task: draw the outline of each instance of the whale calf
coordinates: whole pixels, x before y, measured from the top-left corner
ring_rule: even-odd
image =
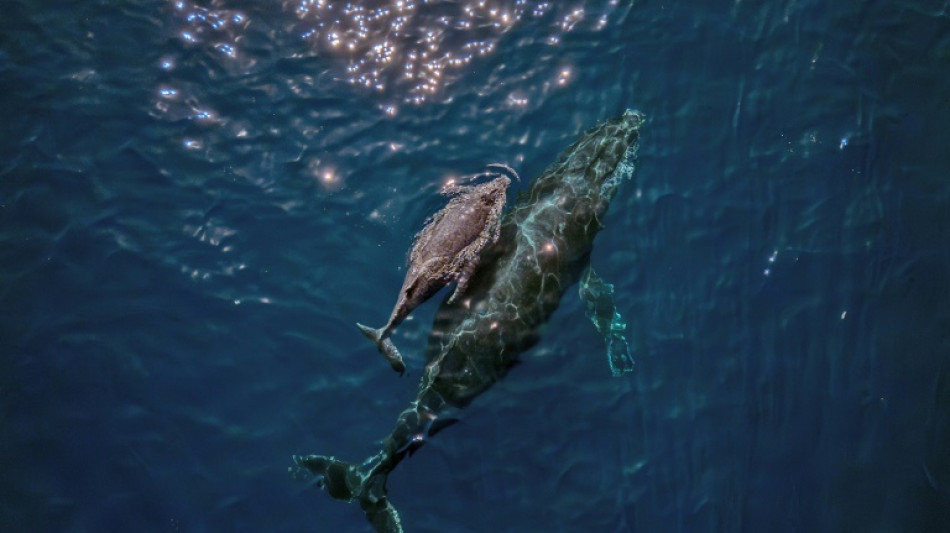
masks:
[[[332,498],[359,503],[376,532],[387,533],[403,532],[400,517],[386,490],[386,477],[407,455],[422,446],[428,438],[455,420],[453,415],[506,375],[522,353],[537,342],[540,328],[559,305],[561,297],[587,271],[594,237],[603,226],[601,222],[620,183],[632,176],[643,116],[632,110],[592,127],[567,149],[521,194],[515,206],[502,219],[499,239],[482,253],[480,266],[471,279],[463,297],[440,304],[427,345],[427,363],[415,400],[399,416],[392,432],[384,439],[382,450],[359,465],[323,455],[294,456],[298,471],[308,473]],[[605,310],[588,312],[598,329],[605,333],[611,370],[617,375],[630,370],[633,365],[625,340],[620,344],[619,315],[612,317],[612,288],[598,277],[586,276],[580,292],[589,309]]]
[[[476,185],[453,184],[444,188],[443,194],[452,197],[446,206],[426,221],[422,230],[416,235],[410,251],[407,272],[396,303],[387,322],[383,327],[376,329],[360,324],[356,325],[376,345],[395,371],[401,374],[405,371],[404,361],[389,337],[394,329],[417,307],[454,280],[457,284],[449,300],[454,301],[464,294],[471,277],[478,267],[482,250],[487,246],[496,242],[499,236],[500,216],[506,200],[506,192],[511,180],[492,171],[476,175],[472,179],[495,176],[491,181]],[[510,166],[494,164],[511,172]]]

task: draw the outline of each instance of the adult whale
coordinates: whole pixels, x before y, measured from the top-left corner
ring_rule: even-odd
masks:
[[[435,318],[427,349],[427,362],[416,399],[400,415],[391,434],[385,438],[381,452],[358,465],[321,455],[294,456],[298,468],[309,472],[333,498],[359,502],[376,531],[385,533],[402,532],[398,513],[389,500],[385,485],[388,474],[410,453],[441,428],[455,420],[453,415],[507,374],[522,352],[537,342],[540,328],[554,311],[565,291],[579,280],[588,265],[593,239],[602,227],[601,221],[620,183],[632,175],[643,115],[629,110],[588,130],[536,179],[503,220],[500,238],[485,254],[463,298],[452,303],[443,302]],[[582,287],[581,293],[590,308],[608,309],[591,315],[600,330],[613,313],[610,286],[598,280],[594,287]],[[618,328],[606,327],[611,367],[616,375],[633,368],[625,341],[617,344]]]

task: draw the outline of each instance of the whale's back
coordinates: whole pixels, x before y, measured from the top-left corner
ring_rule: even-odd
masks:
[[[564,292],[576,282],[588,264],[593,240],[619,183],[632,176],[642,116],[629,110],[623,116],[609,120],[587,131],[533,182],[529,190],[521,195],[516,205],[504,218],[498,242],[484,252],[480,269],[473,278],[464,300],[451,304],[444,302],[437,313],[429,340],[427,374],[429,382],[451,405],[464,406],[505,374],[517,362],[519,354],[537,342],[539,328],[557,307]]]

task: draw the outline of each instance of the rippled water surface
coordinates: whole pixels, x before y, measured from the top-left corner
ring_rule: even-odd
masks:
[[[512,198],[587,127],[634,107],[646,114],[637,172],[615,198],[591,261],[615,289],[635,347],[635,372],[611,378],[603,345],[572,288],[523,363],[393,474],[388,489],[408,531],[950,531],[950,76],[950,3],[940,0],[848,2],[478,1],[352,1],[136,0],[68,2],[12,1],[3,4],[0,36],[0,530],[12,532],[173,531],[369,531],[359,507],[334,501],[287,473],[291,454],[322,453],[357,461],[371,454],[415,393],[436,300],[420,308],[395,334],[411,370],[399,379],[353,324],[384,322],[399,290],[411,237],[444,202],[438,191],[445,182],[502,161],[521,173]]]

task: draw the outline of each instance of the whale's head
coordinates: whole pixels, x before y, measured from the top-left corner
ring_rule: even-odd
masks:
[[[610,202],[617,186],[632,175],[639,137],[639,130],[645,116],[635,110],[628,110],[622,115],[605,121],[589,129],[574,143],[564,150],[553,164],[548,167],[532,186],[532,196],[538,199],[548,194],[563,197],[585,198],[603,208]]]
[[[573,181],[578,192],[586,189],[596,202],[606,204],[610,202],[618,185],[632,176],[639,137],[639,130],[644,118],[641,113],[628,109],[622,116],[607,120],[586,132],[571,149],[564,153],[566,166],[565,178]]]
[[[645,117],[637,111],[628,110],[622,115],[605,121],[586,131],[577,141],[562,152],[556,161],[537,178],[528,193],[529,199],[523,207],[531,209],[552,225],[561,226],[562,232],[572,234],[574,239],[591,238],[600,226],[600,218],[606,211],[620,183],[632,177],[639,138],[639,131]],[[562,226],[567,219],[571,221],[574,229]],[[519,225],[527,213],[517,215]]]

